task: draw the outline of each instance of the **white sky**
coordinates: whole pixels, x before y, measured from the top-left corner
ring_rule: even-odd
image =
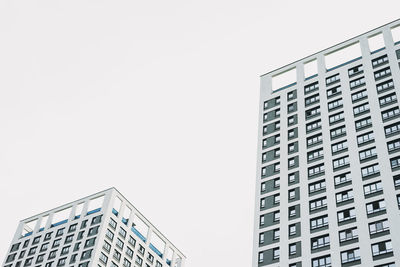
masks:
[[[113,186],[119,190],[178,247],[187,255],[187,267],[220,266],[251,266],[251,259],[258,113],[259,75],[399,18],[400,1],[292,1],[172,0],[168,1],[30,0],[22,1],[0,0],[0,179],[2,216],[0,231],[0,254],[2,262],[19,220]]]

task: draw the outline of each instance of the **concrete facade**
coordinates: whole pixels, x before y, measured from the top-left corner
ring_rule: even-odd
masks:
[[[264,266],[290,266],[350,266],[357,265],[387,267],[400,266],[400,228],[395,227],[400,225],[400,114],[398,98],[400,93],[400,41],[393,41],[393,32],[400,24],[398,20],[361,35],[261,76],[259,124],[253,254],[253,267]],[[360,56],[348,59],[335,66],[327,67],[326,58],[352,46],[360,46]],[[288,71],[295,71],[296,78],[280,88],[273,88],[273,79]],[[382,37],[385,46],[375,50],[369,47],[374,36]],[[308,77],[305,73],[305,64],[316,62],[316,72]]]
[[[33,266],[44,266],[48,267],[65,266],[97,266],[101,267],[110,266],[121,266],[128,267],[133,266],[154,267],[185,267],[185,256],[161,233],[126,199],[114,188],[109,189],[20,221],[3,264],[4,267]]]

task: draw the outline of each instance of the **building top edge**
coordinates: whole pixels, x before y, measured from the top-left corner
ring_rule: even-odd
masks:
[[[400,23],[400,19],[397,19],[390,22],[363,33],[336,44],[321,50],[317,52],[294,61],[278,68],[272,70],[266,73],[260,75],[259,77],[261,77],[272,74],[279,71],[292,68],[293,66],[294,68],[296,64],[304,61],[305,62],[309,60],[317,55],[321,54],[325,54],[333,50],[335,50],[339,48],[339,47],[343,45],[344,46],[350,43],[354,42],[358,39],[363,36],[368,35],[382,28],[387,26],[391,26],[392,24]]]

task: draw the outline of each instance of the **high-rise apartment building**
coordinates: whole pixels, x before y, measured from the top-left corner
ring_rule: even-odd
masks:
[[[400,111],[399,107],[400,87],[400,19],[329,48],[261,76],[260,108],[254,237],[253,266],[307,267],[350,266],[400,267]]]
[[[83,267],[119,267],[184,267],[185,256],[160,232],[128,201],[114,188],[109,189],[26,219],[20,222],[5,259],[3,266],[10,267],[42,266],[47,267],[72,266]]]

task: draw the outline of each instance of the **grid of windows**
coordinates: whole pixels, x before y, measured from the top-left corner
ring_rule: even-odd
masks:
[[[371,255],[376,258],[384,255],[390,257],[392,253],[389,224],[386,213],[392,205],[386,203],[396,201],[396,208],[400,209],[400,138],[400,110],[395,89],[400,78],[392,76],[399,75],[399,70],[392,67],[400,64],[400,51],[396,54],[398,60],[389,65],[393,57],[387,55],[393,52],[386,49],[371,53],[372,60],[361,57],[334,68],[319,71],[318,75],[306,79],[290,86],[287,92],[275,91],[267,101],[268,103],[277,97],[282,98],[282,116],[286,125],[274,145],[270,145],[271,149],[279,148],[278,158],[271,159],[263,158],[264,170],[261,186],[263,194],[261,200],[278,194],[287,197],[278,201],[282,206],[287,205],[288,218],[280,220],[281,213],[272,205],[266,208],[273,218],[263,215],[263,231],[275,226],[284,221],[289,222],[288,235],[284,237],[279,236],[279,243],[286,242],[289,260],[289,265],[297,266],[297,261],[290,260],[299,249],[293,242],[294,238],[301,237],[301,242],[311,242],[310,251],[301,251],[311,258],[311,266],[331,266],[331,255],[312,254],[330,246],[335,246],[339,251],[340,258],[335,260],[345,266],[361,264],[360,251],[364,248],[358,243],[359,233],[369,231],[371,239],[387,235],[387,241],[371,242]],[[287,175],[288,180],[274,192],[267,190],[269,181]],[[262,248],[269,253],[263,253],[263,263],[278,259],[283,256],[274,257],[275,244]],[[396,191],[395,196],[387,196],[386,192],[392,192],[393,188],[387,190],[386,175],[392,172],[393,186]],[[310,222],[306,233],[301,233],[298,225],[305,217]],[[330,239],[333,235],[340,238],[338,244],[331,244]],[[269,165],[274,166],[275,173],[267,174]],[[308,194],[299,196],[306,184]],[[299,85],[304,85],[304,92],[297,93]],[[367,221],[361,220],[360,213],[367,217]],[[269,133],[264,139],[277,134]],[[274,105],[274,109],[279,109],[281,105]],[[264,201],[259,206],[268,206]],[[281,165],[276,162],[284,158]],[[331,233],[332,229],[338,229],[336,233]],[[307,205],[305,210],[299,210],[304,207],[303,203]],[[380,262],[376,267],[386,265]],[[356,193],[362,188],[363,194]],[[388,267],[393,259],[388,259]],[[315,80],[324,81],[321,85]],[[348,77],[342,77],[345,72]],[[303,266],[308,264],[302,261]]]

